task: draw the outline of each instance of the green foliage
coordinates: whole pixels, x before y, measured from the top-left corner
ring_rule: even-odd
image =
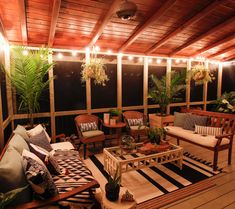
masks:
[[[108,179],[109,188],[112,189],[116,189],[116,188],[120,183],[121,177],[119,175],[119,170],[117,169],[115,173],[113,179],[110,175]]]
[[[215,111],[227,113],[235,113],[235,91],[232,91],[228,93],[227,92],[223,93],[223,95],[219,98],[216,100],[215,105],[216,103],[216,107]]]
[[[48,63],[48,56],[50,53],[49,49],[41,48],[40,50],[32,51],[28,51],[28,54],[26,55],[23,53],[25,49],[24,47],[14,47],[11,51],[11,63],[10,70],[3,68],[4,73],[8,76],[9,80],[11,81],[12,87],[16,89],[16,93],[20,99],[19,111],[20,110],[29,114],[30,126],[33,126],[33,118],[32,114],[39,111],[40,106],[39,104],[39,100],[44,90],[48,87],[50,80],[46,80],[46,76],[49,70],[55,63]]]
[[[153,84],[153,87],[149,90],[149,94],[148,97],[153,100],[157,105],[158,103],[160,107],[160,111],[162,115],[166,113],[166,108],[170,103],[175,102],[181,101],[181,98],[179,97],[182,92],[186,87],[185,83],[186,75],[186,70],[183,70],[178,73],[174,71],[172,71],[170,75],[168,73],[168,76],[171,76],[170,84],[168,88],[166,85],[167,81],[167,76],[162,76],[162,79],[158,79],[155,75],[151,75],[151,79]]]
[[[6,193],[0,193],[0,209],[2,209],[6,207],[8,205],[16,198],[18,194],[28,187],[29,186],[26,186],[24,187],[12,190]]]
[[[120,116],[122,113],[122,111],[118,109],[110,109],[109,112],[111,117],[114,116]]]
[[[166,134],[166,130],[164,128],[160,128],[153,127],[149,128],[148,133],[148,138],[150,139],[151,143],[160,144],[161,138],[164,139],[165,139]]]

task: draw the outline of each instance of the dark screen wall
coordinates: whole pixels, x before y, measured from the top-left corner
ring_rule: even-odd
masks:
[[[235,91],[235,65],[228,65],[230,66],[225,66],[223,67],[222,82],[222,93],[226,92]]]

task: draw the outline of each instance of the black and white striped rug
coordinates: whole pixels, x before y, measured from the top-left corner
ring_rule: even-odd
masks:
[[[134,196],[138,204],[142,203],[148,200],[168,194],[174,191],[179,191],[184,188],[209,178],[222,172],[221,169],[215,172],[212,170],[211,164],[192,156],[188,153],[184,153],[183,162],[183,169],[181,170],[173,164],[169,163],[162,165],[154,166],[135,171],[131,171],[123,174],[122,177],[122,186],[125,186]],[[98,154],[89,157],[91,158],[85,160],[85,163],[92,172],[95,178],[100,184],[102,189],[104,189],[104,186],[107,182],[108,174],[103,168],[103,154]],[[128,159],[136,157],[136,155],[128,155]]]

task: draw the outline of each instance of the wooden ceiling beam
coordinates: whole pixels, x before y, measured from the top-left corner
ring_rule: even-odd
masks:
[[[52,47],[54,40],[56,28],[57,21],[59,16],[60,7],[61,3],[61,0],[54,0],[53,3],[52,14],[51,18],[50,33],[49,31],[48,46],[51,47]]]
[[[175,0],[166,0],[160,8],[149,18],[141,25],[137,28],[134,32],[127,40],[119,49],[119,51],[123,51],[124,50],[136,40],[144,31],[160,17],[177,1]]]
[[[185,22],[179,27],[178,28],[167,35],[162,39],[159,41],[146,51],[146,54],[149,54],[153,52],[164,44],[170,39],[175,36],[179,33],[181,32],[187,27],[197,22],[207,15],[219,5],[223,0],[216,0],[214,1],[203,9],[203,10],[200,11],[195,15],[189,19]]]
[[[207,57],[208,58],[210,58],[215,57],[228,52],[235,49],[235,45],[233,45],[231,46],[226,48],[220,51],[218,51],[218,52]]]
[[[19,8],[20,19],[21,29],[22,39],[23,45],[27,45],[28,38],[27,34],[27,30],[26,15],[25,1],[23,0],[18,0]]]
[[[214,42],[214,43],[208,46],[203,48],[200,50],[199,50],[194,54],[191,56],[197,56],[204,53],[209,50],[213,48],[218,47],[218,46],[230,41],[234,39],[235,39],[235,33],[233,34],[228,36],[224,38]]]
[[[232,55],[228,57],[223,59],[223,61],[228,61],[232,59],[235,59],[235,54]]]
[[[102,23],[97,30],[95,34],[92,38],[92,39],[89,44],[90,47],[94,45],[99,38],[103,32],[104,29],[108,23],[112,16],[115,11],[117,11],[118,8],[121,2],[121,0],[113,0],[112,4],[111,4],[110,8],[106,14],[103,20],[102,19]]]
[[[225,27],[229,25],[234,22],[235,22],[235,16],[232,17],[217,25],[209,30],[205,33],[202,34],[191,40],[180,46],[174,50],[173,51],[173,52],[168,55],[171,56],[172,56],[183,50],[193,44],[201,40],[206,37],[215,33],[216,33],[216,31],[220,30]]]

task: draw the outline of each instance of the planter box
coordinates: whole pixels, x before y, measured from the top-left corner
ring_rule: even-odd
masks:
[[[165,126],[165,123],[173,123],[174,119],[174,115],[170,115],[162,116],[154,114],[149,114],[149,117],[150,127],[159,127],[161,128]]]

